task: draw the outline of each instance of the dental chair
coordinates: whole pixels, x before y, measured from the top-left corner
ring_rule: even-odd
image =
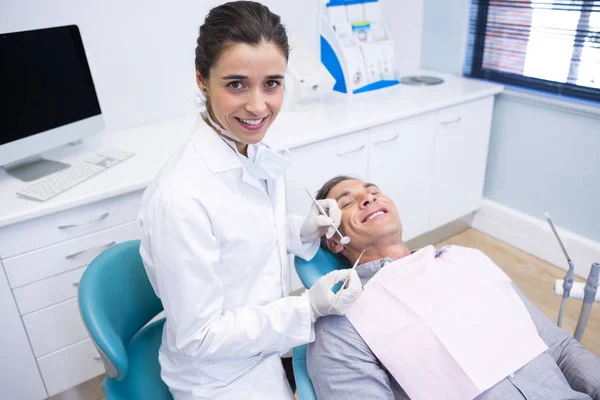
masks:
[[[306,261],[298,257],[295,258],[295,264],[298,275],[303,285],[308,289],[321,277],[334,270],[352,267],[345,259],[335,255],[319,247],[319,249],[311,261]],[[306,368],[306,345],[296,346],[292,351],[294,377],[296,382],[298,394],[300,400],[316,400],[317,398]],[[332,289],[336,292],[341,286],[341,282]]]
[[[106,250],[93,260],[84,273],[79,284],[79,307],[85,325],[104,363],[108,375],[104,383],[106,400],[134,400],[139,399],[172,400],[172,396],[161,378],[158,353],[161,342],[164,318],[149,324],[152,319],[163,310],[162,303],[155,294],[147,277],[139,252],[140,242],[136,240],[118,244]]]

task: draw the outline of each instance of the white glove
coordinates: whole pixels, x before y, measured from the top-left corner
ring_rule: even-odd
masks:
[[[335,233],[335,228],[331,225],[335,223],[335,227],[339,227],[341,221],[342,213],[334,199],[325,199],[321,200],[317,200],[318,204],[327,212],[328,216],[321,214],[317,206],[314,203],[309,214],[303,223],[300,233],[300,238],[303,243],[309,243],[321,238],[324,234],[327,238],[331,238]]]
[[[313,314],[313,321],[320,317],[333,314],[338,315],[344,315],[349,308],[362,293],[362,284],[355,270],[342,269],[332,271],[319,279],[307,292]],[[334,305],[337,294],[332,291],[333,286],[347,278],[350,272],[350,277],[346,288],[341,288],[342,292]]]

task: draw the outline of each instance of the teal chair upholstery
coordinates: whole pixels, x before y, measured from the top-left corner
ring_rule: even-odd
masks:
[[[307,289],[311,287],[322,276],[334,270],[346,268],[350,267],[346,259],[335,255],[319,247],[318,253],[309,262],[297,257],[295,259],[296,270],[301,281]],[[300,400],[316,400],[317,398],[306,368],[306,345],[302,345],[292,349],[294,375]],[[340,282],[333,290],[337,292],[341,286]]]
[[[93,260],[84,273],[79,286],[79,307],[85,325],[103,360],[108,376],[105,381],[105,395],[107,400],[135,400],[140,399],[171,400],[172,396],[160,376],[160,366],[158,360],[158,353],[161,342],[164,319],[145,325],[163,310],[161,302],[155,294],[147,277],[139,252],[140,241],[128,241],[114,246],[106,250]]]

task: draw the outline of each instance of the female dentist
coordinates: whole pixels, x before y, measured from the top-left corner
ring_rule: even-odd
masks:
[[[339,226],[341,213],[333,200],[321,202],[330,215],[322,217],[314,206],[306,219],[286,215],[283,175],[291,160],[288,151],[278,152],[261,142],[280,109],[284,92],[283,83],[289,51],[287,36],[278,16],[260,3],[241,1],[224,4],[211,10],[200,29],[196,50],[196,81],[206,98],[206,110],[200,114],[189,142],[173,156],[144,194],[140,216],[142,235],[140,252],[151,284],[163,303],[166,318],[159,358],[163,379],[176,399],[294,399],[279,356],[293,347],[313,340],[313,324],[317,318],[330,314],[343,314],[362,292],[358,276],[352,270],[350,283],[334,305],[332,286],[349,275],[347,270],[335,271],[323,277],[301,297],[288,297],[289,266],[287,251],[309,260],[316,253],[321,235],[333,235],[332,221]]]

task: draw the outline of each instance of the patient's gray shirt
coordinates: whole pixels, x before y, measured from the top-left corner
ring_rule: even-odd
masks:
[[[545,341],[549,349],[517,371],[477,397],[477,400],[557,400],[600,399],[600,359],[586,349],[569,334],[555,325],[538,310],[515,286],[518,293],[528,310],[541,338]],[[397,382],[386,370],[345,316],[327,316],[319,319],[315,325],[315,341],[307,346],[307,368],[318,399],[333,400],[410,399]],[[357,273],[364,284],[387,263],[393,260],[388,258],[357,266]]]

